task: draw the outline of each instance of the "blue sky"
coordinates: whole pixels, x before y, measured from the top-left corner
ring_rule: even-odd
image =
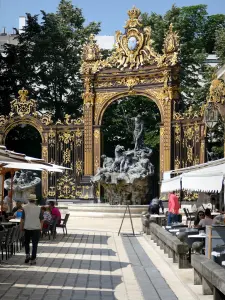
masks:
[[[202,4],[207,4],[209,14],[215,14],[220,13],[225,14],[225,0],[152,0],[72,0],[73,4],[83,9],[84,15],[87,21],[101,21],[102,35],[114,35],[116,30],[122,30],[122,29],[127,18],[127,10],[129,9],[134,5],[141,9],[142,12],[148,12],[165,13],[171,6],[174,2],[178,6],[184,6]],[[13,27],[18,28],[18,20],[19,16],[24,16],[26,12],[33,14],[39,14],[40,10],[43,10],[47,12],[55,12],[60,0],[0,0],[0,28],[5,27],[7,28],[7,32],[11,32]]]

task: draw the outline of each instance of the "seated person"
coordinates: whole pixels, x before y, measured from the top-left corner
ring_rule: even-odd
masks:
[[[19,209],[14,213],[14,217],[17,218],[21,218],[22,217],[23,209]]]
[[[211,225],[212,225],[213,219],[212,221],[211,212],[209,208],[208,207],[205,211],[205,218],[200,220],[199,224],[195,227],[199,228],[204,227]]]
[[[164,208],[162,200],[161,200],[157,197],[153,199],[152,199],[149,205],[148,212],[151,214],[159,214],[159,211],[160,207],[162,209],[162,213],[164,213]]]
[[[12,210],[12,216],[8,216],[10,217],[7,219],[21,218],[22,216],[23,207],[22,206],[22,202],[18,200],[16,201],[16,205]]]
[[[62,223],[61,222],[61,214],[58,208],[54,206],[56,205],[55,204],[54,201],[50,201],[49,204],[49,208],[53,219],[57,218],[58,217],[59,219],[58,224]]]
[[[12,214],[13,214],[18,210],[19,210],[23,209],[22,205],[22,201],[18,200],[16,200],[16,205],[12,210]]]
[[[194,221],[194,227],[196,228],[199,224],[200,221],[205,218],[205,213],[202,211],[198,211],[196,218]]]
[[[48,223],[51,223],[52,219],[52,216],[50,212],[49,208],[47,208],[44,206],[42,206],[41,209],[43,215],[44,221],[43,227],[46,228],[48,227]]]

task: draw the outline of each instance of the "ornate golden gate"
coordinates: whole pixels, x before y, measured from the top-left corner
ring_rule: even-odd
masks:
[[[179,39],[171,24],[164,41],[163,55],[154,52],[152,45],[150,28],[143,28],[139,18],[140,14],[140,9],[134,8],[128,11],[129,18],[125,26],[125,35],[118,31],[116,33],[116,47],[111,56],[105,60],[101,60],[100,55],[100,50],[95,41],[93,36],[90,37],[90,41],[84,46],[82,70],[81,70],[84,82],[84,91],[83,95],[84,103],[84,175],[88,177],[94,174],[100,165],[100,131],[103,114],[107,107],[114,101],[129,95],[143,95],[154,101],[160,110],[161,116],[160,141],[160,170],[161,174],[165,171],[170,170],[173,164],[172,159],[172,118],[175,107],[179,100],[179,68],[178,59]]]
[[[42,193],[43,197],[55,198],[57,192],[57,197],[65,199],[83,198],[87,199],[89,195],[85,186],[81,186],[80,182],[83,174],[83,137],[84,133],[83,126],[83,118],[76,119],[71,119],[69,115],[65,115],[65,118],[63,122],[58,120],[54,125],[51,114],[47,113],[42,114],[36,110],[36,101],[28,98],[28,90],[20,90],[18,99],[13,100],[11,103],[11,111],[9,116],[0,115],[0,144],[5,144],[5,140],[7,135],[11,129],[18,125],[27,124],[33,126],[40,134],[42,142],[42,158],[47,162],[58,164],[72,169],[65,172],[57,178],[55,173],[42,172]]]
[[[55,197],[57,192],[58,198],[81,198],[86,199],[93,198],[93,192],[90,183],[90,178],[100,165],[101,137],[101,124],[103,115],[107,107],[115,100],[131,95],[143,95],[155,102],[159,109],[161,115],[160,138],[160,176],[165,171],[185,167],[204,162],[205,158],[205,138],[206,130],[203,118],[204,109],[196,114],[191,108],[181,115],[178,110],[180,97],[179,86],[179,65],[178,61],[179,39],[171,24],[165,37],[162,55],[153,50],[151,38],[151,28],[143,28],[139,18],[141,10],[134,8],[128,11],[129,18],[125,26],[125,33],[116,32],[116,47],[109,58],[102,60],[99,49],[92,34],[88,43],[84,45],[81,71],[84,83],[83,99],[84,103],[84,113],[83,118],[73,120],[66,114],[63,122],[58,121],[54,124],[50,113],[42,114],[36,111],[36,101],[28,99],[26,90],[19,91],[19,98],[11,102],[11,113],[7,116],[0,116],[0,143],[4,144],[8,132],[18,124],[28,124],[34,127],[39,131],[42,141],[42,158],[47,161],[69,167],[73,169],[58,177],[57,184],[55,175],[42,172],[42,193],[44,197]],[[211,86],[209,99],[217,105],[221,115],[225,118],[224,100],[225,90],[224,84],[215,79]]]

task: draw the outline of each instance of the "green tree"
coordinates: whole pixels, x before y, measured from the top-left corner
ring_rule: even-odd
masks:
[[[18,35],[18,45],[5,45],[6,56],[1,58],[1,77],[3,80],[3,89],[5,90],[8,85],[9,93],[15,94],[19,88],[24,87],[30,90],[31,96],[35,97],[38,101],[39,109],[46,109],[52,111],[56,119],[62,118],[65,113],[73,113],[77,116],[81,113],[82,101],[81,97],[82,83],[79,72],[81,63],[82,46],[87,40],[91,33],[98,34],[101,24],[93,22],[85,26],[85,20],[81,9],[73,6],[71,1],[61,0],[56,13],[46,13],[41,10],[41,23],[38,22],[38,16],[32,16],[27,13],[27,21],[24,32]],[[1,96],[1,108],[4,113],[5,110],[5,97],[4,92]],[[9,87],[13,80],[12,88]]]
[[[164,15],[158,15],[154,13],[148,14],[144,13],[142,17],[145,26],[151,26],[152,30],[152,38],[154,41],[153,45],[156,51],[162,53],[163,40],[170,23],[173,23],[175,29],[178,33],[180,37],[180,53],[179,57],[181,68],[180,76],[181,82],[181,93],[183,102],[185,107],[193,104],[199,106],[205,101],[208,87],[209,80],[211,79],[212,70],[209,66],[205,64],[207,54],[211,54],[215,49],[215,41],[216,37],[215,33],[218,28],[225,28],[225,15],[220,14],[208,16],[206,5],[186,6],[180,8],[173,5],[171,9]]]
[[[216,31],[215,44],[216,53],[220,60],[220,65],[223,65],[225,62],[225,28],[220,28]]]

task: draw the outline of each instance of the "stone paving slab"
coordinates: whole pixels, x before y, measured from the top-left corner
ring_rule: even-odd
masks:
[[[123,235],[122,239],[127,253],[133,269],[137,280],[141,289],[144,299],[149,300],[176,300],[178,299],[166,282],[143,248],[136,237],[131,235]]]
[[[0,267],[0,299],[9,300],[36,300],[60,299],[71,300],[75,299],[106,300],[118,299],[125,300],[143,299],[141,291],[136,279],[128,257],[124,248],[122,238],[113,233],[101,232],[78,232],[74,231],[66,236],[58,235],[55,241],[44,240],[39,245],[37,262],[37,266],[31,266],[24,264],[24,249],[8,260],[6,265],[3,260],[3,263]]]

